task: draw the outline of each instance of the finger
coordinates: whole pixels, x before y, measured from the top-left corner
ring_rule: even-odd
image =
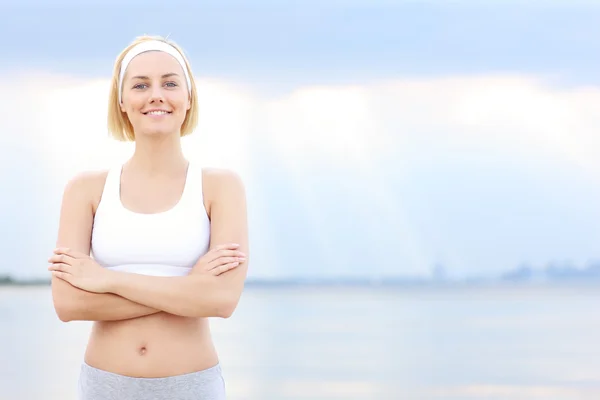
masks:
[[[216,258],[211,261],[216,262],[224,263],[231,262],[232,261],[223,261],[223,259],[228,260],[226,259],[235,258],[245,258],[245,254],[243,252],[232,250],[220,250],[217,254]],[[232,260],[235,261],[240,261],[238,260]]]
[[[69,248],[58,248],[54,250],[55,255],[56,254],[61,254],[69,256],[73,258],[85,258],[89,257],[89,255],[73,250]]]
[[[75,258],[65,254],[56,254],[52,256],[48,259],[49,264],[50,263],[57,263],[72,264],[75,262]]]
[[[206,265],[206,270],[211,270],[225,264],[227,264],[235,262],[241,262],[245,260],[244,258],[240,257],[231,256],[229,257],[219,257]]]
[[[231,249],[235,249],[239,248],[240,245],[236,243],[226,243],[224,244],[218,245],[216,246],[212,249],[210,250],[216,250]]]
[[[224,244],[218,245],[213,248],[208,251],[217,253],[223,251],[231,250],[235,250],[239,249],[240,245],[236,243],[228,243]]]
[[[217,276],[237,267],[241,263],[237,262],[231,262],[233,263],[229,263],[221,265],[211,270],[211,273],[215,276]]]
[[[70,281],[71,275],[64,272],[58,271],[52,271],[52,275],[58,278],[66,281],[70,283]]]
[[[58,271],[67,273],[71,273],[71,266],[67,264],[61,263],[52,263],[48,268],[49,271]]]
[[[214,261],[219,258],[232,257],[245,257],[245,255],[243,252],[236,250],[219,250],[215,253],[216,257],[211,261]]]
[[[245,258],[241,257],[220,257],[215,260],[207,265],[207,270],[211,270],[218,267],[222,265],[229,264],[237,262],[238,263],[245,261]]]
[[[223,254],[224,256],[228,256],[244,258],[246,257],[246,254],[241,251],[237,250],[225,250]]]
[[[54,254],[65,254],[69,252],[70,250],[70,248],[60,247],[59,248],[55,248],[53,251]]]
[[[233,253],[237,247],[234,243],[229,245],[224,245],[218,246],[206,253],[203,257],[205,262],[209,263],[215,260],[220,257],[228,255],[233,255]]]

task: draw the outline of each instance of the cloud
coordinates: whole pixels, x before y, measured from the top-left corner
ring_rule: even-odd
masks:
[[[598,87],[559,87],[540,77],[512,75],[482,75],[426,79],[410,78],[351,85],[306,85],[274,97],[259,87],[209,79],[199,80],[201,122],[197,132],[184,140],[186,155],[199,164],[236,169],[244,179],[248,190],[253,249],[253,274],[260,276],[305,275],[427,275],[435,262],[443,263],[451,274],[488,274],[511,268],[524,261],[539,265],[562,257],[581,263],[598,256],[600,181],[600,161],[594,154],[599,144],[600,113],[594,108],[600,99]],[[31,205],[46,219],[40,242],[51,243],[63,183],[78,170],[102,168],[124,161],[133,148],[108,139],[104,125],[109,81],[105,79],[87,80],[28,74],[7,85],[14,97],[0,100],[10,112],[0,123],[4,168],[20,163],[22,179],[9,181],[13,189],[26,179],[39,179],[22,191],[35,199]],[[35,177],[38,171],[44,171],[45,181]],[[17,208],[16,214],[25,215],[29,210]]]
[[[330,238],[341,236],[349,242],[338,241],[334,249],[348,266],[375,260],[375,271],[386,272],[425,273],[437,259],[457,273],[484,273],[501,270],[525,260],[539,265],[556,258],[570,258],[581,264],[598,254],[593,241],[598,240],[598,214],[593,203],[598,199],[599,167],[594,151],[598,146],[599,114],[593,109],[600,95],[596,87],[560,88],[538,77],[489,75],[485,76],[461,76],[437,79],[401,79],[363,86],[302,88],[282,98],[273,100],[266,106],[267,140],[282,164],[294,171],[294,184],[303,189],[298,194],[312,199],[311,214],[320,235]],[[365,258],[348,248],[373,249]],[[329,188],[318,187],[327,176]],[[344,249],[340,243],[353,243]],[[333,195],[329,202],[324,193]],[[345,216],[335,209],[346,210]]]

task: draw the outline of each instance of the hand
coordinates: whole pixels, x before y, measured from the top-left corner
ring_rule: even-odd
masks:
[[[206,273],[217,276],[238,266],[247,259],[246,258],[245,254],[237,250],[239,248],[239,244],[227,244],[223,245],[217,246],[215,248],[209,251],[199,259],[190,273]]]
[[[48,268],[52,275],[67,282],[76,287],[90,292],[99,293],[108,293],[110,286],[110,279],[111,271],[102,267],[87,255],[82,253],[63,248],[54,249],[54,254],[48,260],[51,264]]]

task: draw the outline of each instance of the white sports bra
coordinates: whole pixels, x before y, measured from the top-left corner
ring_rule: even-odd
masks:
[[[91,252],[94,259],[102,266],[113,270],[155,276],[180,276],[187,275],[198,259],[207,252],[210,244],[210,222],[204,206],[202,178],[202,170],[189,163],[185,186],[180,201],[172,208],[164,212],[149,214],[136,213],[124,207],[120,198],[120,182],[122,166],[110,169],[107,176],[101,200],[95,213],[91,241]]]

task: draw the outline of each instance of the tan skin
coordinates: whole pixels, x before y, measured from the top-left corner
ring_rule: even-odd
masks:
[[[217,364],[219,359],[211,338],[208,317],[229,318],[237,307],[247,274],[248,242],[246,207],[244,187],[238,176],[227,170],[203,169],[204,204],[197,205],[205,208],[211,221],[210,251],[198,260],[189,275],[181,277],[156,277],[105,270],[89,257],[93,218],[101,198],[107,171],[87,172],[74,177],[66,186],[63,197],[56,250],[49,260],[52,277],[52,292],[56,313],[62,321],[86,320],[95,321],[85,354],[86,363],[100,369],[132,377],[166,377],[204,370]],[[161,52],[148,52],[138,56],[130,63],[124,80],[122,108],[134,126],[136,139],[134,156],[124,165],[121,181],[121,201],[123,206],[135,212],[151,214],[170,209],[179,201],[185,181],[188,162],[182,154],[179,130],[189,107],[189,98],[182,69],[173,57]],[[150,109],[162,109],[172,112],[166,116],[154,118],[143,113]]]

